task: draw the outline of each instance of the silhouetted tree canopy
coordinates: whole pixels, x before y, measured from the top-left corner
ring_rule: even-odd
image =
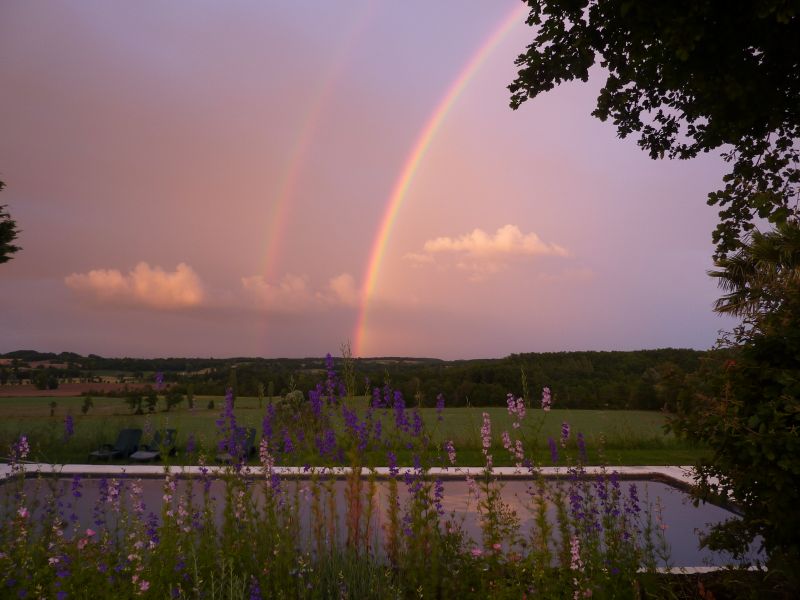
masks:
[[[12,242],[17,238],[18,232],[17,225],[6,210],[6,205],[0,205],[0,264],[4,263],[11,259],[10,255],[20,250],[20,247],[13,245]],[[5,187],[5,183],[0,180],[0,192]]]
[[[512,109],[565,81],[605,76],[606,80],[592,114],[603,121],[611,118],[621,138],[636,134],[640,146],[654,158],[666,157],[685,159],[719,148],[732,166],[721,189],[709,194],[708,204],[720,206],[720,222],[713,234],[717,257],[722,257],[742,246],[757,216],[779,225],[797,210],[800,115],[800,2],[777,0],[744,1],[702,0],[677,0],[670,2],[635,2],[631,0],[528,0],[531,10],[526,23],[535,27],[535,38],[515,63],[521,68],[510,87]]]

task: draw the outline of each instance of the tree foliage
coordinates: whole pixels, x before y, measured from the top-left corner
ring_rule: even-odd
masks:
[[[723,257],[740,247],[758,217],[780,224],[797,211],[800,153],[797,142],[800,132],[800,4],[783,0],[736,1],[708,0],[677,0],[673,2],[635,2],[631,0],[528,0],[531,10],[526,23],[537,28],[534,40],[518,58],[519,74],[510,86],[512,109],[565,81],[606,76],[593,115],[604,121],[611,119],[621,138],[636,134],[640,146],[653,158],[667,157],[685,159],[720,148],[731,167],[722,188],[709,194],[708,204],[720,206],[720,222],[713,234],[718,257]]]
[[[17,226],[16,221],[12,219],[10,215],[6,210],[6,205],[0,205],[0,264],[7,262],[12,258],[10,255],[22,249],[12,243],[17,237],[19,232]],[[0,192],[5,186],[4,182],[0,181]]]
[[[705,391],[697,397],[692,410],[681,415],[677,422],[679,428],[690,437],[707,441],[713,450],[713,457],[700,465],[698,482],[700,498],[734,500],[744,512],[742,521],[732,521],[715,531],[709,539],[710,545],[742,550],[756,535],[761,535],[768,550],[777,558],[800,560],[800,486],[800,393],[800,232],[797,221],[789,221],[768,234],[754,233],[749,243],[730,258],[719,262],[713,274],[728,293],[717,303],[717,311],[743,316],[743,324],[734,332],[732,352],[709,362],[701,377],[707,380]]]

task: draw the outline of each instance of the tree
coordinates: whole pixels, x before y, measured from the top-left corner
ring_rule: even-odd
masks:
[[[731,347],[708,365],[703,378],[714,383],[697,397],[691,408],[679,416],[676,422],[678,430],[690,437],[708,443],[714,454],[699,466],[698,493],[703,499],[734,500],[743,511],[742,519],[731,521],[713,531],[708,540],[710,546],[742,550],[757,534],[761,536],[773,559],[796,565],[800,562],[800,488],[796,485],[800,477],[800,223],[789,220],[769,233],[754,232],[747,244],[731,257],[718,261],[718,269],[711,272],[727,293],[717,302],[716,311],[743,317],[743,324],[734,331]]]
[[[10,255],[22,249],[12,243],[17,237],[19,232],[15,221],[11,219],[10,214],[6,211],[7,205],[0,205],[0,264],[7,262],[11,259]],[[0,192],[5,187],[5,183],[0,180]]]
[[[741,248],[757,217],[779,225],[797,212],[800,154],[797,141],[800,136],[800,20],[798,3],[773,0],[724,2],[720,0],[680,0],[673,2],[633,2],[629,0],[528,0],[531,10],[526,23],[538,27],[533,41],[515,62],[520,69],[510,88],[512,109],[563,82],[595,76],[607,77],[592,114],[603,121],[611,118],[621,139],[636,133],[639,145],[652,156],[688,159],[712,150],[724,149],[723,157],[733,166],[723,179],[724,187],[709,194],[707,203],[720,206],[720,221],[713,234],[718,259]]]

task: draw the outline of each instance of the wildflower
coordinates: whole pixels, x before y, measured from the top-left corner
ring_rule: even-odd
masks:
[[[292,439],[288,429],[283,429],[283,436],[284,448],[283,450],[284,454],[290,454],[294,451],[294,447]]]
[[[515,419],[511,426],[515,429],[517,429],[521,426],[521,422],[525,416],[525,407],[523,398],[514,398],[513,394],[509,393],[507,397],[508,414]]]
[[[471,553],[473,557],[480,557],[483,553],[483,551],[479,548],[475,547],[471,549]]]
[[[551,391],[549,387],[545,386],[542,391],[541,408],[547,413],[551,408],[552,401],[551,396]]]
[[[563,421],[561,427],[561,437],[560,441],[562,448],[565,448],[570,435],[570,426],[567,421]]]
[[[434,484],[434,505],[438,514],[441,516],[444,515],[444,510],[442,505],[442,501],[444,497],[444,487],[443,483],[441,479],[437,478]]]
[[[186,447],[186,452],[189,456],[196,452],[196,443],[195,438],[193,433],[188,436]]]
[[[548,437],[548,443],[550,451],[551,457],[551,461],[553,464],[557,464],[559,460],[558,449],[557,445],[555,441],[552,437]]]
[[[577,537],[573,536],[570,540],[570,551],[571,557],[570,570],[583,570],[583,564],[580,555],[580,545],[579,541]]]
[[[494,551],[498,552],[500,551],[502,547],[500,543],[494,543],[492,547]]]
[[[440,393],[438,393],[436,401],[436,409],[437,419],[440,423],[443,419],[443,415],[442,415],[445,403],[444,396]]]
[[[401,391],[396,390],[393,395],[394,399],[393,407],[395,412],[395,421],[397,429],[404,432],[408,431],[409,423],[405,411],[405,403],[403,399]]]
[[[82,488],[80,475],[76,475],[72,478],[71,489],[71,493],[74,498],[78,499],[82,497],[81,488]]]
[[[397,463],[397,458],[394,452],[388,450],[387,455],[387,459],[389,470],[390,475],[395,477],[399,474],[399,469]]]
[[[482,416],[483,421],[480,432],[481,432],[481,436],[482,446],[484,454],[488,451],[491,445],[491,424],[490,415],[483,411]]]
[[[19,508],[17,512],[19,516],[23,519],[27,519],[30,515],[30,514],[26,507],[23,506]]]
[[[66,444],[69,440],[74,434],[74,423],[73,418],[71,414],[67,414],[65,418],[64,425],[64,435],[63,440]]]
[[[30,446],[26,436],[22,435],[19,439],[19,441],[11,445],[12,462],[23,460],[27,457],[30,451]]]
[[[447,440],[444,446],[448,456],[448,459],[451,465],[455,466],[456,462],[456,453],[453,442],[452,440]]]
[[[139,582],[139,588],[142,593],[147,591],[150,587],[150,583],[145,580],[143,580]]]
[[[156,390],[160,391],[164,386],[164,376],[163,372],[158,372],[155,374],[155,378]]]

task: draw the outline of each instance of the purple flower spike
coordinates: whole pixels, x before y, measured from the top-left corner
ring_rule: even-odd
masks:
[[[65,418],[64,425],[64,442],[66,443],[74,434],[74,423],[72,415],[68,414]]]
[[[155,380],[156,390],[162,390],[164,386],[164,377],[163,372],[157,372],[155,375]]]
[[[441,422],[443,419],[443,415],[442,415],[445,404],[445,400],[443,394],[437,394],[436,408],[437,420]]]
[[[555,441],[552,437],[548,437],[548,442],[551,456],[551,460],[554,465],[557,464],[559,460],[558,447]]]

